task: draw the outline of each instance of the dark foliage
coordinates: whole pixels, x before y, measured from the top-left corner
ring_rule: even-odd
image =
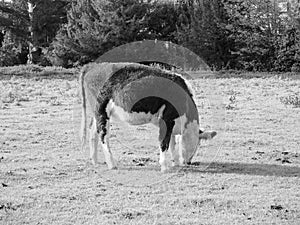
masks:
[[[28,28],[30,24],[27,8],[26,0],[15,0],[13,4],[5,4],[0,2],[0,28],[6,32],[0,32],[1,50],[2,61],[17,63],[23,63],[28,51],[28,42],[33,42],[40,54],[39,63],[43,65],[57,65],[67,67],[81,65],[94,60],[104,53],[113,48],[131,42],[149,39],[166,40],[186,47],[200,56],[214,69],[233,69],[253,71],[292,71],[296,72],[300,70],[300,7],[295,1],[284,8],[272,0],[179,0],[175,1],[137,0],[32,0],[35,4],[33,25],[34,41],[30,35]]]
[[[1,61],[8,61],[3,65],[10,64],[15,64],[26,63],[29,50],[29,42],[34,46],[33,53],[36,57],[35,63],[39,63],[47,65],[51,63],[45,63],[46,59],[43,53],[46,52],[62,23],[66,23],[67,19],[66,13],[67,9],[68,1],[64,0],[34,0],[30,1],[34,4],[33,19],[31,22],[28,11],[27,0],[15,0],[11,2],[0,2],[0,30],[8,37],[3,39],[1,42],[2,45],[0,50],[2,56]],[[30,26],[33,33],[33,35],[30,35]],[[6,44],[2,44],[5,40]]]

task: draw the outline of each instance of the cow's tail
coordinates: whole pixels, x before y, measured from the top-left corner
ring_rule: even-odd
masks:
[[[86,73],[86,66],[84,66],[81,71],[79,81],[80,79],[80,88],[82,100],[82,111],[81,128],[80,134],[81,142],[81,146],[82,150],[83,150],[86,144],[87,128],[87,117],[86,100],[86,96],[84,84],[84,77]]]

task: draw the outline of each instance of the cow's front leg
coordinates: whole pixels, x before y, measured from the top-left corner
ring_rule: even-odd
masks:
[[[175,122],[173,121],[169,121],[165,123],[162,119],[160,119],[159,124],[159,133],[160,151],[160,158],[159,162],[161,166],[161,172],[165,172],[169,169],[168,168],[166,160],[166,156],[172,134],[172,132]]]
[[[112,155],[112,153],[109,146],[109,138],[110,124],[108,119],[104,119],[101,121],[100,130],[100,141],[102,150],[104,154],[105,160],[109,169],[115,169],[117,168],[116,163]]]
[[[184,155],[183,143],[183,139],[182,135],[179,135],[177,142],[178,146],[179,161],[179,165],[182,166],[186,165],[185,164],[184,156],[183,153]]]
[[[175,135],[172,134],[170,140],[169,146],[169,150],[171,155],[172,161],[172,165],[173,167],[176,166],[180,165],[179,158],[179,154],[177,150],[176,152],[176,144]]]

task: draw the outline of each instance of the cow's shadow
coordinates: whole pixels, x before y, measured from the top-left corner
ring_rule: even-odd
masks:
[[[248,163],[226,162],[210,162],[212,163],[204,162],[194,162],[191,167],[186,167],[182,170],[188,173],[210,173],[233,174],[238,174],[251,175],[266,176],[289,177],[300,177],[300,167],[295,166],[268,164],[257,164],[259,163],[252,164]]]
[[[180,168],[171,169],[168,173],[176,173],[174,172],[183,173],[202,173],[223,174],[239,174],[259,176],[266,176],[289,177],[300,177],[300,167],[288,165],[263,164],[253,163],[223,162],[194,162],[191,166],[187,166]],[[144,166],[122,166],[118,168],[121,170],[126,170],[124,171],[132,170],[137,171],[141,170],[145,172],[148,171],[155,171],[159,172],[160,165],[146,165]]]

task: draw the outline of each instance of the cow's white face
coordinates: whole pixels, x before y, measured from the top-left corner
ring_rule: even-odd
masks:
[[[186,128],[183,133],[181,137],[181,141],[180,145],[182,158],[181,161],[182,164],[189,164],[191,161],[197,150],[197,148],[199,144],[200,139],[199,138],[199,126],[197,121],[196,120],[192,122],[187,124]]]
[[[188,124],[187,128],[183,134],[180,141],[181,141],[180,146],[181,144],[181,156],[182,154],[181,164],[187,164],[187,165],[191,164],[192,159],[197,151],[199,145],[201,140],[209,140],[216,136],[218,134],[214,131],[208,131],[204,132],[200,131],[198,127],[199,127],[197,122],[195,120],[195,122]]]

